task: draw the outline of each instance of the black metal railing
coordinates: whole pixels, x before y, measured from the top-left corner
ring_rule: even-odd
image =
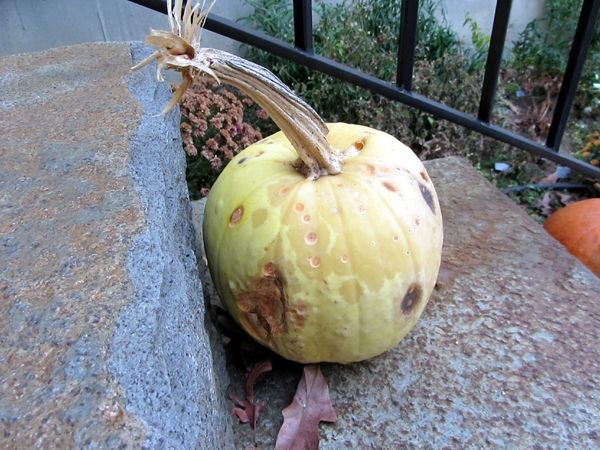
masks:
[[[211,31],[266,51],[370,90],[387,97],[485,135],[573,169],[587,176],[600,179],[600,168],[559,151],[586,57],[590,47],[600,9],[600,0],[584,0],[578,22],[546,142],[541,143],[491,123],[491,118],[512,0],[497,0],[479,107],[477,116],[460,111],[412,91],[412,80],[414,64],[418,10],[418,0],[402,0],[398,54],[397,81],[395,85],[328,58],[314,54],[312,35],[312,0],[293,0],[295,41],[293,45],[241,24],[210,13],[205,28]],[[166,14],[167,8],[165,0],[128,0]]]

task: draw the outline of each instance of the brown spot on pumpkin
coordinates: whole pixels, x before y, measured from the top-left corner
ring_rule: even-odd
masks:
[[[309,263],[312,268],[317,268],[320,266],[321,262],[319,257],[315,256],[308,258]]]
[[[355,146],[357,150],[361,151],[364,147],[365,144],[363,140],[358,140],[360,141],[355,142],[354,145]]]
[[[376,174],[376,170],[377,171],[375,166],[371,164],[365,164],[363,167],[367,174],[373,176]]]
[[[294,210],[297,212],[302,212],[304,209],[304,204],[302,203],[296,203],[294,206]]]
[[[382,185],[387,189],[392,192],[396,192],[398,191],[398,187],[392,182],[388,180],[386,180],[382,182]]]
[[[434,200],[432,192],[430,191],[428,187],[420,183],[419,184],[419,188],[422,196],[428,206],[435,215],[436,213]]]
[[[299,328],[303,326],[306,320],[307,314],[307,309],[305,305],[301,304],[289,309],[289,317],[291,322],[292,322]]]
[[[429,182],[429,178],[426,172],[425,171],[421,171],[420,174],[421,178],[426,182]]]
[[[244,213],[244,208],[241,204],[233,211],[230,217],[229,221],[230,225],[234,225],[238,223],[241,220]]]
[[[421,300],[423,295],[423,291],[420,285],[414,282],[408,289],[402,300],[401,305],[401,309],[402,313],[407,314],[411,313],[417,306]]]
[[[237,165],[242,165],[247,159],[247,157],[241,157],[243,158],[239,159],[237,163],[239,164]]]
[[[255,211],[252,215],[252,224],[254,228],[256,228],[260,226],[266,221],[268,214],[267,210],[264,208],[260,208]]]
[[[305,237],[305,241],[307,245],[315,245],[318,239],[317,236],[318,235],[314,232],[308,232]]]
[[[311,218],[312,217],[308,214],[306,214],[302,216],[302,220],[305,224],[306,223],[310,222]]]
[[[279,194],[283,196],[290,192],[291,188],[290,186],[284,186],[279,190]]]
[[[278,336],[287,332],[287,322],[286,318],[287,308],[287,297],[283,278],[274,263],[270,262],[265,265],[262,270],[262,277],[255,281],[250,291],[235,294],[235,300],[240,312],[239,318],[244,329],[254,337],[263,341],[271,341],[274,336]]]

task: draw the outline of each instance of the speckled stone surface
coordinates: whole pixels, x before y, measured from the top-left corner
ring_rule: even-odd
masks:
[[[445,240],[442,268],[436,289],[417,327],[393,350],[370,361],[345,366],[329,364],[322,365],[338,417],[336,425],[321,424],[321,449],[504,448],[600,448],[600,280],[569,254],[521,209],[487,182],[464,159],[449,158],[427,162],[427,169],[436,186],[444,216]],[[281,410],[290,403],[301,373],[301,367],[274,362],[274,371],[257,385],[256,396],[266,402],[256,433],[256,445],[271,449],[282,421]],[[236,424],[234,428],[238,449],[254,444],[254,436],[249,427]],[[234,384],[241,391],[242,374],[234,368],[231,373]]]
[[[185,161],[179,140],[177,115],[159,116],[170,95],[167,85],[157,83],[151,70],[132,75],[128,69],[148,51],[140,44],[89,44],[0,59],[0,331],[0,448],[226,448],[231,446],[231,428],[223,403],[222,370],[213,366],[193,245],[193,232],[185,178]]]

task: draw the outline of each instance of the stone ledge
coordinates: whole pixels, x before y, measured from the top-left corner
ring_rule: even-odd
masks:
[[[185,159],[181,149],[176,113],[163,118],[159,114],[171,95],[166,85],[157,83],[151,70],[131,75],[129,68],[148,51],[138,44],[91,44],[2,58],[0,66],[0,146],[3,163],[0,172],[0,259],[4,262],[0,279],[0,387],[0,448],[228,448],[232,445],[229,419],[222,400],[227,380],[217,357],[213,359],[206,328],[201,286],[198,279],[185,175]]]
[[[553,239],[519,207],[497,190],[461,158],[447,158],[426,162],[427,169],[436,186],[444,218],[445,239],[441,273],[432,298],[416,327],[395,349],[369,361],[349,365],[321,364],[339,420],[336,425],[321,425],[321,448],[327,450],[352,449],[453,448],[597,448],[600,444],[600,346],[600,280]],[[302,369],[274,357],[274,369],[255,390],[257,399],[266,401],[255,435],[247,425],[233,425],[238,449],[256,444],[263,448],[272,448],[282,421],[281,410],[291,402]],[[230,369],[232,382],[240,393],[243,389],[243,374],[232,365]],[[202,203],[193,202],[197,233],[201,231]],[[216,296],[209,283],[204,281],[206,296]]]

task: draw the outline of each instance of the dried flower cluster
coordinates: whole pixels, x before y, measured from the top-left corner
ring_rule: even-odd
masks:
[[[591,133],[586,144],[583,148],[578,154],[584,160],[595,166],[600,166],[600,132]]]
[[[262,138],[261,129],[271,129],[266,112],[258,107],[250,98],[244,96],[232,87],[219,85],[213,80],[199,77],[185,94],[181,102],[181,132],[184,148],[188,155],[188,178],[192,197],[202,197],[207,195],[210,187],[228,162],[239,152]]]

